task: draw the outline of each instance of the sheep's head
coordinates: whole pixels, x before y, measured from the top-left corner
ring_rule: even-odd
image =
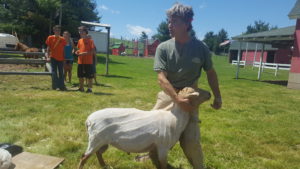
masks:
[[[195,89],[194,89],[190,87],[186,87],[181,90],[180,90],[178,94],[185,98],[188,98],[193,106],[197,106],[210,99],[211,95],[210,92],[207,91],[199,88]]]

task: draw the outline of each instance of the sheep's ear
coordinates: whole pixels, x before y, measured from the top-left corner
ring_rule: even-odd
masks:
[[[189,96],[190,97],[196,97],[194,96],[198,97],[199,96],[199,92],[192,92],[194,93],[190,93]]]

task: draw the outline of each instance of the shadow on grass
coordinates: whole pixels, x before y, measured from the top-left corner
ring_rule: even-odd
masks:
[[[288,82],[287,80],[281,80],[275,81],[268,80],[264,81],[260,81],[263,82],[277,85],[286,86],[287,86]]]
[[[48,87],[44,88],[40,87],[36,87],[32,86],[33,87],[28,87],[31,89],[44,91],[53,90]]]
[[[93,86],[97,86],[106,87],[112,87],[112,86],[101,83],[96,83],[98,84],[93,83]],[[79,83],[72,83],[72,88],[77,87],[79,87]]]
[[[103,95],[110,96],[115,94],[109,93],[97,92],[93,92],[94,95],[101,95],[101,96]]]
[[[97,58],[97,63],[100,64],[105,64],[106,62],[106,55],[105,57],[101,56],[98,55]],[[122,62],[120,62],[112,61],[109,57],[108,63],[111,64],[126,64]]]
[[[288,82],[287,80],[260,80],[262,81],[257,80],[242,78],[238,78],[238,79],[251,81],[258,82],[267,83],[276,85],[287,86]],[[236,78],[234,78],[232,79],[236,80]]]
[[[132,79],[132,77],[125,76],[115,75],[99,75],[101,76],[109,78],[121,78],[128,79]]]

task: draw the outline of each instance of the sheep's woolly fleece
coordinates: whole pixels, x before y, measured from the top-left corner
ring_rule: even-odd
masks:
[[[11,155],[7,150],[0,148],[0,169],[8,169],[10,166],[12,161],[12,157]]]

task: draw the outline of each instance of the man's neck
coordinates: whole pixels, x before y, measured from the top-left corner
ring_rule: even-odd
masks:
[[[189,32],[182,34],[178,36],[175,36],[174,38],[177,43],[183,44],[187,43],[190,39],[190,37],[188,33]]]
[[[81,38],[83,39],[87,39],[87,35],[82,35]]]
[[[59,37],[61,35],[57,34],[53,34],[56,36],[54,37]]]

